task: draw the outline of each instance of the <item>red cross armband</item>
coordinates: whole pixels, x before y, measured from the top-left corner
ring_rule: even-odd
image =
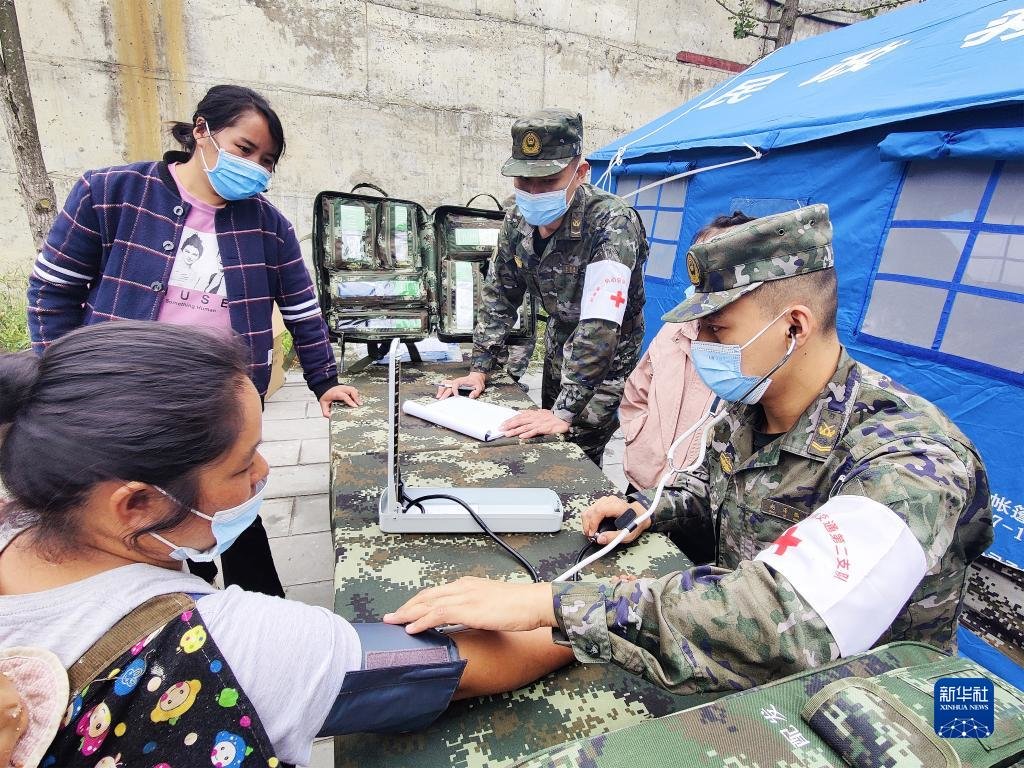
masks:
[[[831,499],[812,514],[787,530],[755,558],[786,578],[800,595],[822,618],[835,638],[842,657],[868,650],[891,624],[925,576],[927,564],[923,548],[903,519],[881,503],[866,497],[841,494]]]
[[[631,277],[631,269],[623,263],[607,260],[599,260],[588,265],[585,272],[583,291],[581,301],[580,320],[593,319],[605,319],[621,325],[626,311],[627,299]]]

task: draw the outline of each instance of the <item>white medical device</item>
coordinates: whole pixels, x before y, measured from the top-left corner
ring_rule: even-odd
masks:
[[[404,487],[401,477],[399,447],[400,401],[400,364],[398,352],[401,341],[396,338],[391,343],[389,354],[388,387],[388,460],[386,485],[379,499],[379,523],[382,531],[389,533],[483,533],[482,529],[461,504],[454,500],[429,497],[440,494],[456,497],[469,506],[495,532],[524,532],[547,533],[560,531],[564,511],[560,498],[549,488],[484,488]]]

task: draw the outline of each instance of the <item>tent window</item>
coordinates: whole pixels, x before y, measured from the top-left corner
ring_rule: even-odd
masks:
[[[941,349],[945,353],[976,360],[994,366],[1014,371],[1024,371],[1024,346],[1020,342],[1020,329],[1024,327],[1024,303],[1009,302],[961,293],[955,299]]]
[[[650,249],[646,270],[646,276],[670,281],[673,276],[687,190],[687,179],[678,179],[655,187],[628,199],[637,210],[644,224]],[[620,195],[627,195],[664,177],[622,175],[617,177],[615,192]]]
[[[964,275],[963,281],[970,285],[998,290],[1024,293],[1024,235],[1015,235],[991,233],[983,233],[978,236]]]
[[[902,351],[961,367],[976,368],[1024,383],[1024,347],[1018,340],[1024,325],[1024,162],[967,159],[938,161],[914,161],[909,165],[891,226],[878,265],[860,332],[873,338],[881,347],[892,341]]]
[[[986,223],[1016,225],[1024,226],[1024,163],[1020,162],[1006,163],[1002,178],[994,194],[985,217]]]
[[[912,163],[904,183],[895,215],[896,220],[974,221],[993,165],[991,161],[977,160],[960,160],[945,162],[916,161]]]
[[[879,272],[909,275],[948,281],[952,279],[967,240],[967,232],[937,229],[894,229],[890,233],[885,246],[879,268]],[[928,258],[921,258],[921,254],[928,254]]]
[[[946,295],[944,291],[924,286],[894,282],[878,282],[875,286],[869,308],[862,327],[863,331],[875,336],[926,348],[930,346],[940,317]]]

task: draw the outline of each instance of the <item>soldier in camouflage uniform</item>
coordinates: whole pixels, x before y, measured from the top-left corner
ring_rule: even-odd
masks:
[[[691,248],[686,263],[697,293],[663,317],[672,323],[701,318],[700,341],[709,342],[702,358],[696,341],[690,353],[704,380],[724,399],[738,400],[714,430],[704,462],[692,474],[678,474],[655,511],[653,529],[714,540],[715,562],[658,578],[614,583],[566,583],[520,587],[468,579],[420,593],[391,619],[411,621],[413,630],[435,625],[439,609],[449,621],[496,628],[523,629],[546,624],[586,663],[612,661],[677,693],[745,688],[892,640],[915,640],[953,651],[968,565],[988,547],[993,537],[987,476],[974,446],[935,406],[847,356],[835,333],[835,277],[827,206],[815,205],[742,224]],[[598,520],[645,506],[606,496],[584,513],[584,532],[596,533]],[[746,391],[783,359],[768,386],[749,396]],[[650,522],[629,534],[634,539]]]
[[[618,425],[617,411],[627,377],[636,365],[643,336],[643,269],[649,249],[640,216],[616,197],[584,182],[589,167],[582,157],[582,118],[578,113],[547,108],[517,121],[512,127],[513,151],[501,172],[515,179],[517,205],[506,215],[483,289],[471,373],[451,383],[471,387],[474,398],[484,390],[486,378],[504,362],[506,343],[527,287],[540,299],[548,315],[541,409],[522,412],[507,422],[506,434],[524,437],[565,433],[599,466],[605,446]],[[442,388],[438,397],[452,395],[452,388]]]

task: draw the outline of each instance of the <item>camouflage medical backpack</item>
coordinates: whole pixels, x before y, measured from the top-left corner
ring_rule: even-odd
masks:
[[[927,645],[901,641],[809,671],[722,698],[711,703],[617,731],[550,748],[520,761],[520,768],[686,768],[694,766],[741,768],[826,768],[830,767],[975,768],[1018,765],[1024,754],[1024,693],[968,660],[947,656]],[[935,681],[944,678],[986,678],[994,683],[995,730],[986,738],[941,738],[933,728],[933,693]]]

